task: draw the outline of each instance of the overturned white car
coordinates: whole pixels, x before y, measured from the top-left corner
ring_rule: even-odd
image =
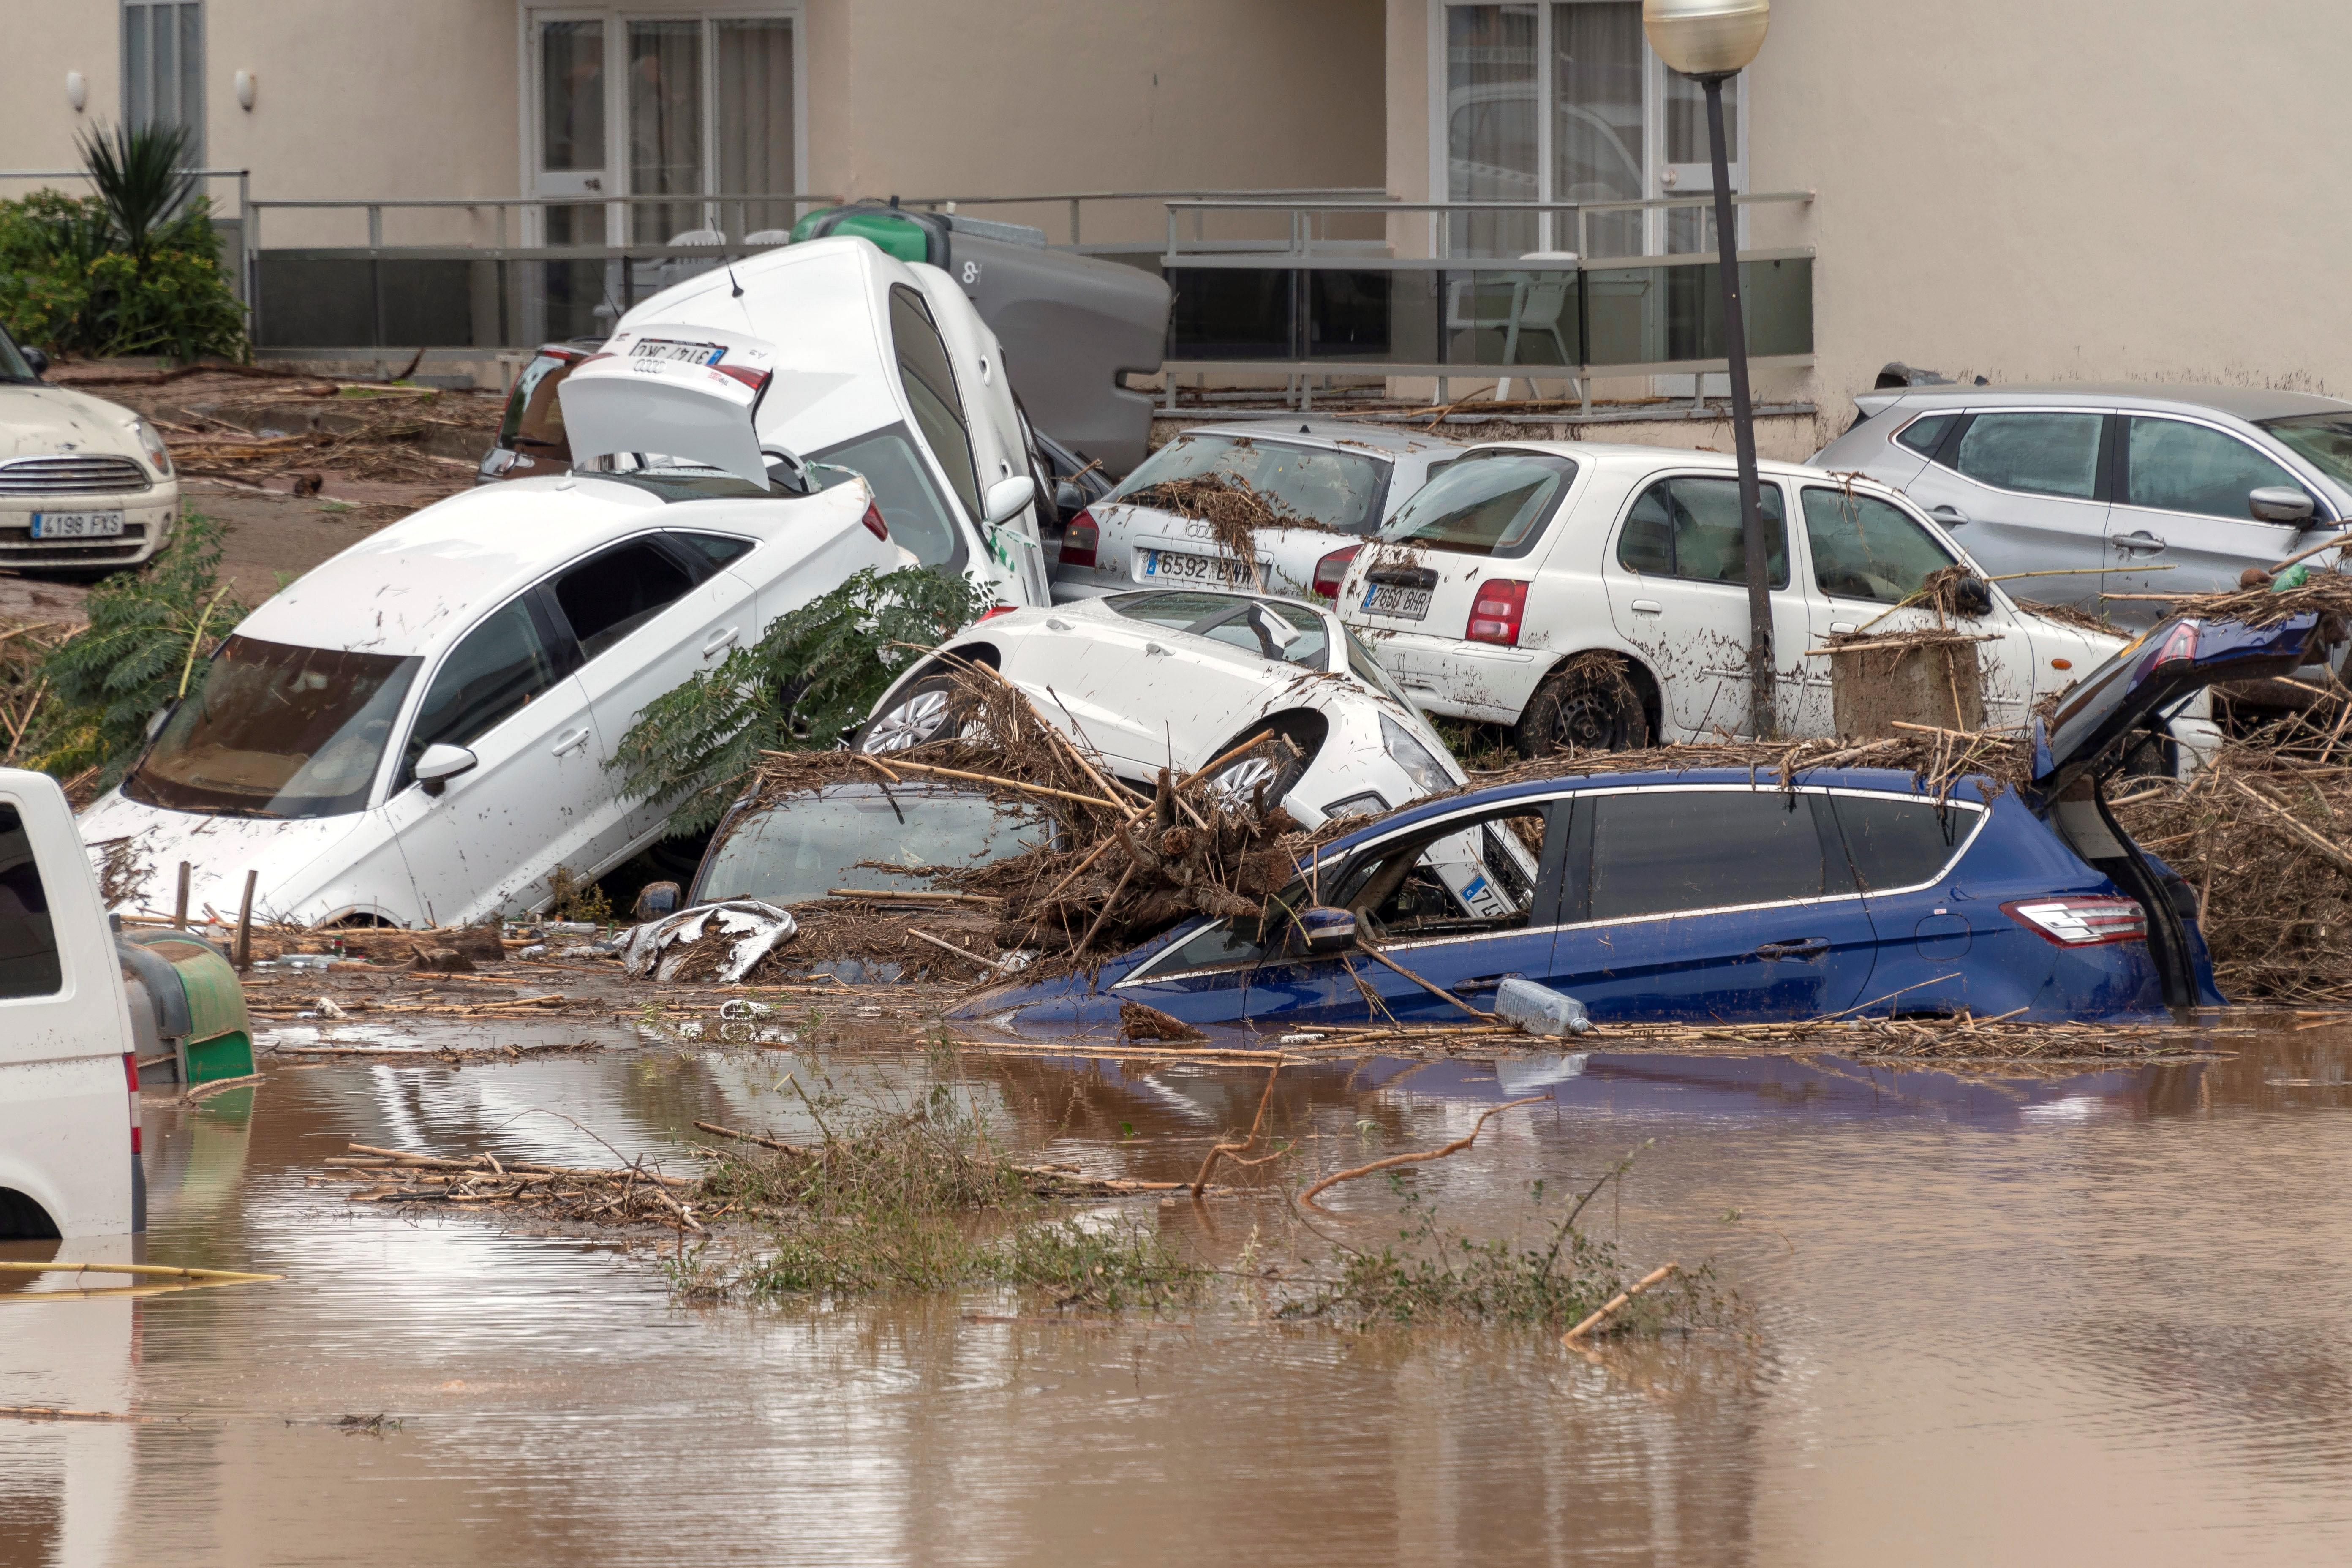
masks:
[[[1329,609],[1299,600],[1202,590],[1158,590],[1120,594],[990,616],[949,640],[943,651],[992,667],[1029,697],[1043,718],[1101,757],[1116,776],[1146,784],[1165,766],[1181,775],[1223,762],[1208,785],[1244,799],[1258,791],[1311,827],[1333,816],[1381,813],[1414,798],[1458,788],[1465,777],[1441,739]],[[953,720],[953,675],[937,660],[912,667],[880,700],[855,744],[870,752],[888,752],[937,738]],[[1223,762],[1237,746],[1267,730],[1292,742],[1287,762],[1255,753]]]
[[[558,867],[590,879],[663,836],[666,804],[625,799],[607,762],[646,703],[761,636],[770,622],[868,567],[884,573],[908,565],[862,480],[809,494],[771,488],[763,474],[681,464],[631,473],[524,480],[453,497],[389,527],[324,563],[255,611],[221,647],[199,692],[169,711],[136,767],[80,818],[85,844],[127,840],[131,863],[145,868],[131,906],[168,910],[182,860],[192,867],[191,913],[236,911],[247,871],[257,872],[256,915],[310,923],[450,924],[542,907]]]

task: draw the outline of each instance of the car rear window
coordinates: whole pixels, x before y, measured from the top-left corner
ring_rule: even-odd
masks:
[[[1123,616],[1237,647],[1268,659],[1321,672],[1332,667],[1327,625],[1319,613],[1303,606],[1234,595],[1181,592],[1113,595],[1108,605]]]
[[[1932,457],[1958,416],[1956,412],[1925,416],[1913,421],[1898,433],[1895,438],[1901,444],[1924,456]]]
[[[500,447],[558,452],[568,461],[570,451],[557,388],[584,355],[541,352],[530,362],[517,381],[507,403],[499,439]]]
[[[749,896],[782,905],[826,897],[834,889],[924,890],[935,886],[923,868],[984,864],[1012,855],[1053,831],[1049,817],[1005,809],[979,794],[877,791],[825,791],[796,796],[740,816],[713,845],[694,889],[698,900]]]
[[[1248,437],[1188,432],[1179,436],[1145,460],[1106,499],[1151,504],[1142,493],[1163,482],[1208,478],[1221,479],[1250,488],[1279,511],[1343,532],[1367,534],[1376,523],[1388,477],[1387,462],[1369,456]]]
[[[0,999],[53,995],[62,985],[60,961],[44,888],[26,832],[15,805],[0,801]]]
[[[1883,796],[1839,795],[1829,796],[1857,879],[1865,891],[1884,891],[1934,881],[1972,831],[1978,817],[1977,808],[1956,802],[1935,803]]]
[[[1511,557],[1526,555],[1541,537],[1543,527],[1570,487],[1578,468],[1573,459],[1545,453],[1498,451],[1475,453],[1451,463],[1401,508],[1379,531],[1380,540],[1469,554]]]
[[[1808,797],[1780,790],[1648,790],[1594,797],[1588,918],[1601,921],[1812,898],[1825,891],[1825,863]]]

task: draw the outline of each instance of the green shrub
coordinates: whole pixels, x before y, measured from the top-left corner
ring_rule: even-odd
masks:
[[[962,577],[910,566],[887,574],[863,570],[836,589],[779,618],[759,642],[646,705],[620,742],[611,766],[625,772],[623,790],[635,798],[675,801],[668,831],[680,836],[701,831],[715,824],[763,751],[828,750],[866,718],[873,704],[916,656],[969,623],[992,598],[991,590]]]

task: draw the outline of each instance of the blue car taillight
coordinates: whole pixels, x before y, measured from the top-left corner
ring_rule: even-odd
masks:
[[[2073,947],[2146,941],[2147,932],[2146,912],[2134,899],[2112,896],[2073,896],[2051,899],[2011,901],[2000,906],[2005,914],[2055,945]]]

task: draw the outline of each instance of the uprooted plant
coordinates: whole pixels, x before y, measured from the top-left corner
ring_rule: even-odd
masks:
[[[867,570],[774,621],[759,641],[649,703],[623,738],[610,766],[624,773],[623,790],[635,798],[674,801],[669,831],[680,835],[700,832],[714,825],[766,752],[832,749],[856,725],[917,654],[971,621],[989,601],[989,590],[962,576],[910,566],[887,574]]]

